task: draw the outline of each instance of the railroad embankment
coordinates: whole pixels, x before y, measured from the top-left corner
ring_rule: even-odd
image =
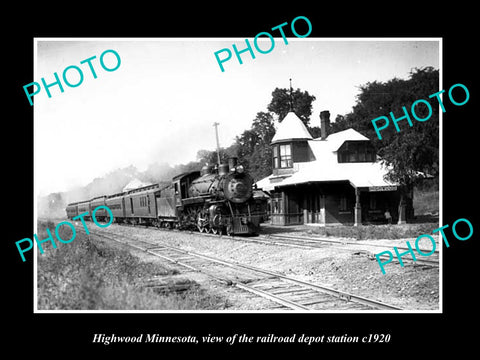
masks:
[[[93,241],[84,233],[77,233],[75,240],[68,244],[60,244],[57,249],[49,249],[42,255],[38,254],[38,310],[131,310],[180,310],[184,309],[195,310],[209,310],[222,309],[229,304],[223,298],[210,293],[196,282],[178,275],[176,271],[157,263],[145,262],[123,249],[117,248],[97,240]],[[50,221],[38,221],[38,234],[40,239],[48,237],[45,228],[55,226]],[[66,229],[63,235],[67,238],[72,235],[65,233],[71,229]],[[151,286],[151,279],[155,279],[155,287]]]

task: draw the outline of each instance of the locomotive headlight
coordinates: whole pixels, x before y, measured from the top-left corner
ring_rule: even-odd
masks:
[[[243,173],[244,171],[244,167],[241,165],[239,165],[236,167],[236,171],[239,173]]]

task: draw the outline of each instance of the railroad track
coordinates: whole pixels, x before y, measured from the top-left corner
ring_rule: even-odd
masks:
[[[331,239],[319,237],[313,237],[302,235],[272,234],[262,234],[255,237],[233,236],[229,236],[228,239],[238,241],[272,245],[284,246],[300,248],[317,248],[334,247],[341,250],[349,252],[362,252],[371,259],[376,260],[374,251],[359,250],[360,247],[365,247],[380,248],[393,252],[393,246],[368,243],[360,243],[343,239]],[[425,259],[417,255],[415,262],[412,257],[402,257],[402,262],[406,264],[416,266],[439,267],[439,251],[435,250],[434,254]],[[195,234],[201,236],[218,238],[224,235],[218,234],[195,232]],[[164,231],[178,231],[184,233],[194,233],[191,231],[183,231],[175,229],[165,228],[155,228],[155,230]],[[408,248],[404,246],[397,246],[398,250],[406,251]],[[388,255],[383,255],[379,257],[383,260],[388,259]],[[429,253],[431,249],[419,249],[425,253]],[[393,263],[400,263],[395,256],[392,260]],[[138,227],[151,228],[151,227],[143,225],[135,225]]]
[[[229,236],[228,239],[236,241],[249,242],[270,245],[275,245],[302,248],[322,248],[334,246],[338,249],[350,252],[362,251],[359,247],[365,247],[380,248],[391,251],[393,250],[393,246],[368,243],[359,243],[354,241],[350,241],[342,239],[328,239],[326,238],[295,235],[279,234],[273,234],[263,235],[263,234],[256,237]],[[415,262],[412,258],[406,257],[402,257],[402,262],[416,266],[426,266],[439,267],[439,250],[435,250],[434,254],[427,258],[417,257]],[[192,234],[192,231],[183,231],[175,229],[165,228],[155,228],[144,225],[138,224],[134,226],[160,231],[189,233]],[[195,234],[201,236],[218,238],[223,236],[218,234],[195,232]],[[368,257],[375,259],[375,252],[371,252],[363,251]],[[406,251],[409,248],[402,246],[397,246],[398,250]],[[429,253],[431,249],[419,249],[425,253]],[[379,257],[384,260],[388,258],[385,254]],[[399,263],[398,259],[394,257],[392,262]],[[119,226],[132,226],[130,225],[122,224]]]
[[[393,246],[368,243],[361,243],[340,239],[330,239],[318,237],[313,237],[296,235],[276,234],[262,235],[254,237],[234,236],[229,236],[228,239],[236,241],[256,243],[260,244],[284,246],[299,248],[319,248],[334,247],[341,250],[349,252],[362,252],[371,259],[376,260],[374,251],[361,250],[362,247],[380,248],[393,252]],[[415,266],[422,266],[439,267],[439,251],[435,250],[434,254],[425,259],[417,255],[415,262],[412,257],[402,257],[402,261],[407,264]],[[205,233],[195,232],[196,235],[208,237],[219,238],[218,234]],[[397,246],[397,249],[403,251],[410,250],[405,246]],[[175,229],[169,229],[159,228],[160,231],[180,231]],[[388,259],[387,255],[383,255],[379,258],[383,260]],[[425,253],[429,253],[430,249],[419,249]],[[392,260],[393,263],[399,263],[395,256]]]
[[[362,252],[371,259],[376,260],[375,255],[376,251],[359,250],[363,247],[380,248],[393,252],[393,246],[389,246],[385,245],[368,243],[360,243],[343,239],[332,239],[317,237],[313,237],[301,235],[273,234],[266,235],[262,234],[255,237],[232,236],[227,238],[232,240],[270,245],[274,245],[301,248],[319,248],[334,247],[341,250],[349,252]],[[408,265],[419,266],[439,267],[439,251],[435,250],[434,254],[426,258],[417,256],[415,261],[410,257],[402,257],[402,261]],[[207,233],[197,233],[202,236],[211,237],[218,237],[218,235]],[[409,250],[407,246],[397,246],[398,251],[404,251]],[[383,255],[379,257],[383,260],[388,259],[388,255]],[[425,253],[429,253],[431,249],[419,249]],[[393,263],[400,263],[395,256],[392,260]],[[160,229],[166,231],[173,231],[168,229]]]
[[[307,282],[285,276],[279,273],[240,263],[226,260],[158,243],[131,238],[120,234],[94,230],[91,234],[143,251],[190,270],[202,273],[224,284],[238,288],[274,302],[279,305],[275,308],[291,309],[299,311],[320,310],[337,310],[346,311],[369,310],[402,310],[402,309],[382,302],[337,290],[317,284]]]
[[[353,241],[315,237],[292,235],[284,235],[277,234],[273,235],[260,235],[260,240],[266,243],[270,242],[275,245],[293,246],[297,247],[322,248],[329,246],[334,246],[343,250],[351,252],[357,251],[363,247],[379,248],[393,252],[393,246],[389,246],[385,245],[368,243],[360,243]],[[402,257],[402,261],[410,264],[428,266],[439,267],[439,251],[435,250],[434,254],[425,259],[417,255],[415,262],[412,257]],[[405,246],[397,246],[397,249],[403,251],[410,250]],[[369,252],[364,251],[370,257],[374,259],[374,252]],[[419,249],[425,253],[429,253],[431,249]],[[384,260],[388,258],[387,254],[379,257]],[[394,257],[393,262],[400,262]]]

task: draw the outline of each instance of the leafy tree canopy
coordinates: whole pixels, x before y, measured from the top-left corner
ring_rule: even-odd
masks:
[[[309,94],[308,91],[304,91],[304,92],[297,88],[295,91],[292,91],[292,95],[293,109],[295,113],[302,121],[308,127],[312,111],[312,102],[316,99],[315,96]],[[281,122],[290,111],[290,89],[276,88],[272,93],[272,99],[267,108],[267,109],[278,116],[278,121]]]
[[[344,116],[338,116],[332,126],[334,133],[348,128],[353,128],[369,138],[382,158],[392,169],[388,174],[387,178],[405,185],[410,185],[423,175],[418,172],[438,177],[439,170],[439,107],[436,99],[429,99],[429,95],[439,91],[439,71],[431,67],[411,70],[409,79],[405,80],[395,78],[386,82],[370,82],[360,87],[360,92],[352,111]],[[431,104],[432,114],[429,120],[422,122],[415,120],[411,112],[411,105],[418,99],[425,99]],[[390,119],[390,126],[381,132],[382,140],[378,138],[371,120],[384,115]],[[405,116],[404,107],[414,125],[410,127],[406,119],[397,123],[401,132],[397,132],[390,116],[391,111],[396,119]],[[415,112],[419,118],[427,118],[429,111],[428,107],[421,103],[415,107]]]
[[[258,112],[252,123],[251,128],[245,131],[239,136],[237,136],[233,144],[226,148],[220,148],[220,154],[221,162],[227,163],[229,157],[238,157],[239,161],[255,180],[259,180],[271,174],[272,171],[270,143],[275,133],[274,120],[272,114],[265,112]],[[217,164],[217,151],[201,150],[197,152],[197,161],[202,166],[206,163],[213,164]]]

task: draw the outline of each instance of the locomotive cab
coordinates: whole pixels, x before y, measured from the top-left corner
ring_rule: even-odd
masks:
[[[177,207],[182,207],[182,200],[189,197],[188,190],[191,185],[192,181],[196,179],[200,176],[200,171],[192,171],[186,173],[180,174],[173,178],[174,193],[175,199],[175,203]]]

